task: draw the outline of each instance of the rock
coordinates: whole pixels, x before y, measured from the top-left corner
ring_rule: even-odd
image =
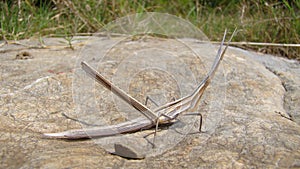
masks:
[[[130,147],[134,145],[135,144],[133,144],[116,143],[114,146],[115,152],[113,153],[122,157],[129,158],[137,159],[141,159],[145,158],[145,154],[142,154],[145,152],[142,152],[142,148],[138,145],[134,146],[136,147]]]
[[[79,60],[86,59],[88,63],[97,62],[97,57],[81,57],[84,53],[90,56],[100,53],[116,41],[120,42],[105,55],[98,66],[105,76],[113,80],[119,86],[125,89],[136,98],[142,102],[148,93],[161,104],[168,101],[173,97],[179,98],[192,91],[197,82],[201,81],[213,62],[216,51],[194,40],[184,40],[200,55],[200,59],[196,58],[178,43],[171,39],[147,38],[136,41],[125,39],[98,37],[97,46],[89,44],[82,51],[82,44],[94,40],[80,37],[80,40],[74,43],[75,51],[61,46],[60,39],[50,38],[44,40],[48,48],[26,48],[12,44],[0,48],[0,65],[1,69],[0,80],[1,85],[0,94],[0,139],[1,161],[0,168],[81,168],[85,167],[94,168],[168,168],[172,167],[181,168],[294,168],[300,167],[300,136],[299,97],[300,71],[299,62],[256,53],[234,48],[229,49],[212,83],[206,91],[199,109],[204,118],[203,125],[205,132],[193,134],[198,128],[198,117],[192,116],[182,116],[179,121],[170,126],[166,126],[158,134],[156,143],[160,149],[152,150],[148,143],[152,141],[151,129],[113,137],[82,140],[74,141],[42,138],[41,133],[56,132],[70,129],[87,128],[93,125],[116,124],[140,115],[136,112],[128,115],[124,112],[131,111],[130,107],[119,101],[107,91],[96,85],[95,90],[90,91],[83,87],[94,84],[89,78],[78,81],[77,77],[86,77],[79,73]],[[135,60],[125,62],[127,54],[136,58],[135,52],[139,50],[136,46],[143,47],[143,59],[139,65],[131,66]],[[158,63],[163,67],[154,71],[145,71],[147,76],[142,76],[144,69],[137,69],[143,66],[153,66]],[[131,160],[114,155],[114,151],[123,155],[133,153],[132,156],[145,159],[137,160]],[[27,52],[34,57],[24,60],[15,59],[20,52]],[[78,109],[78,101],[85,103],[95,103],[96,109],[92,105],[86,105],[87,109]],[[20,41],[29,45],[37,45],[38,41],[30,40]],[[160,50],[146,51],[151,48],[172,51],[166,54]],[[124,82],[124,77],[129,77],[128,82]],[[174,79],[174,74],[182,79]],[[102,44],[103,48],[94,48]],[[92,97],[81,98],[80,95]],[[156,81],[150,78],[156,76]],[[151,54],[156,57],[148,58]],[[156,106],[150,104],[151,109]]]
[[[298,61],[285,59],[286,58],[273,57],[270,55],[260,55],[255,53],[249,52],[245,52],[247,56],[261,63],[269,70],[275,74],[280,79],[283,86],[285,90],[284,98],[283,102],[284,101],[283,105],[288,114],[288,117],[297,123],[300,124],[300,103],[300,92],[299,94],[300,89],[299,78],[300,76],[298,75],[300,71],[299,63]]]

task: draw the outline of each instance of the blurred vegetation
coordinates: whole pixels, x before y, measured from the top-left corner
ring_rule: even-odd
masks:
[[[104,25],[120,17],[139,12],[160,12],[172,14],[188,20],[198,27],[213,41],[219,41],[225,29],[233,30],[236,26],[240,31],[233,41],[240,42],[244,41],[251,42],[294,44],[300,44],[300,0],[197,0],[176,0],[172,1],[158,0],[85,0],[87,1],[74,0],[0,0],[0,39],[8,40],[12,39],[17,40],[35,36],[39,37],[44,36],[71,36],[80,33],[91,33],[97,31]],[[274,47],[266,45],[260,46],[238,45],[240,47],[300,60],[300,47]]]

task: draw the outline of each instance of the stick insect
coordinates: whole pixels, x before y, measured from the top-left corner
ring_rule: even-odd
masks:
[[[191,94],[171,102],[167,103],[152,110],[131,96],[121,89],[116,86],[105,78],[98,72],[90,66],[85,62],[81,63],[83,69],[89,76],[109,90],[118,96],[146,117],[147,118],[137,118],[129,121],[114,125],[106,126],[95,127],[86,129],[78,129],[55,133],[44,133],[43,136],[49,138],[74,139],[88,138],[101,137],[111,136],[119,134],[128,133],[150,128],[155,127],[153,145],[155,140],[156,132],[158,130],[158,126],[162,124],[169,124],[173,122],[180,115],[189,110],[196,108],[205,90],[210,83],[220,63],[223,58],[228,47],[232,39],[235,34],[236,30],[233,33],[224,50],[222,50],[227,32],[225,29],[222,41],[219,48],[217,53],[216,58],[209,72],[202,81]],[[200,119],[199,130],[201,133],[202,121],[202,115],[200,114]]]

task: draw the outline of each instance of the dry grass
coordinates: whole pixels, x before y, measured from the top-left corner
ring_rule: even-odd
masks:
[[[28,38],[34,36],[60,36],[67,37],[81,33],[89,33],[97,31],[104,25],[120,17],[139,12],[163,12],[172,14],[187,19],[197,26],[213,41],[218,40],[222,35],[225,28],[232,29],[238,27],[239,31],[238,35],[233,40],[237,42],[256,42],[272,44],[274,43],[285,44],[300,44],[300,1],[294,1],[280,0],[276,1],[258,0],[241,1],[233,0],[220,0],[181,1],[145,0],[135,0],[131,1],[123,0],[91,0],[87,1],[71,0],[20,0],[16,1],[0,1],[0,31],[2,39],[19,39]],[[288,46],[260,45],[253,45],[249,44],[235,45],[245,48],[273,54],[281,56],[300,60],[300,47]]]

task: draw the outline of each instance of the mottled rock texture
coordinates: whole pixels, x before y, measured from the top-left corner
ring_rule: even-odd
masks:
[[[201,112],[204,117],[204,126],[205,133],[187,134],[176,146],[158,155],[139,160],[130,160],[109,153],[93,140],[82,140],[74,141],[43,139],[40,133],[63,131],[69,129],[81,128],[82,124],[63,115],[73,116],[76,111],[72,97],[72,80],[76,66],[76,61],[86,38],[74,43],[75,50],[61,47],[60,39],[45,39],[45,44],[50,48],[42,49],[14,44],[6,45],[0,48],[0,106],[0,151],[1,157],[0,168],[140,168],[270,168],[300,168],[300,67],[298,62],[272,56],[255,53],[235,48],[229,49],[212,84],[207,90],[203,101]],[[133,92],[138,90],[135,97],[143,99],[138,87],[144,78],[137,76],[135,86],[130,86]],[[153,45],[163,45],[167,48],[172,48],[171,40],[166,39],[153,43]],[[214,58],[203,57],[202,61],[206,66],[206,72]],[[190,46],[195,50],[200,49],[202,44],[190,41]],[[20,43],[31,45],[39,45],[36,40],[25,40]],[[191,69],[197,66],[196,61],[188,60]],[[208,116],[212,113],[218,114],[218,121]],[[225,97],[217,98],[219,91],[225,92]],[[206,52],[217,52],[213,51],[198,50],[204,57]],[[214,109],[219,102],[223,104],[222,108]],[[199,81],[205,74],[195,78]],[[146,48],[150,48],[152,44],[147,44]],[[158,83],[165,83],[161,79]],[[125,135],[130,138],[131,134]],[[206,59],[211,61],[206,63]],[[210,130],[211,125],[214,129]]]

